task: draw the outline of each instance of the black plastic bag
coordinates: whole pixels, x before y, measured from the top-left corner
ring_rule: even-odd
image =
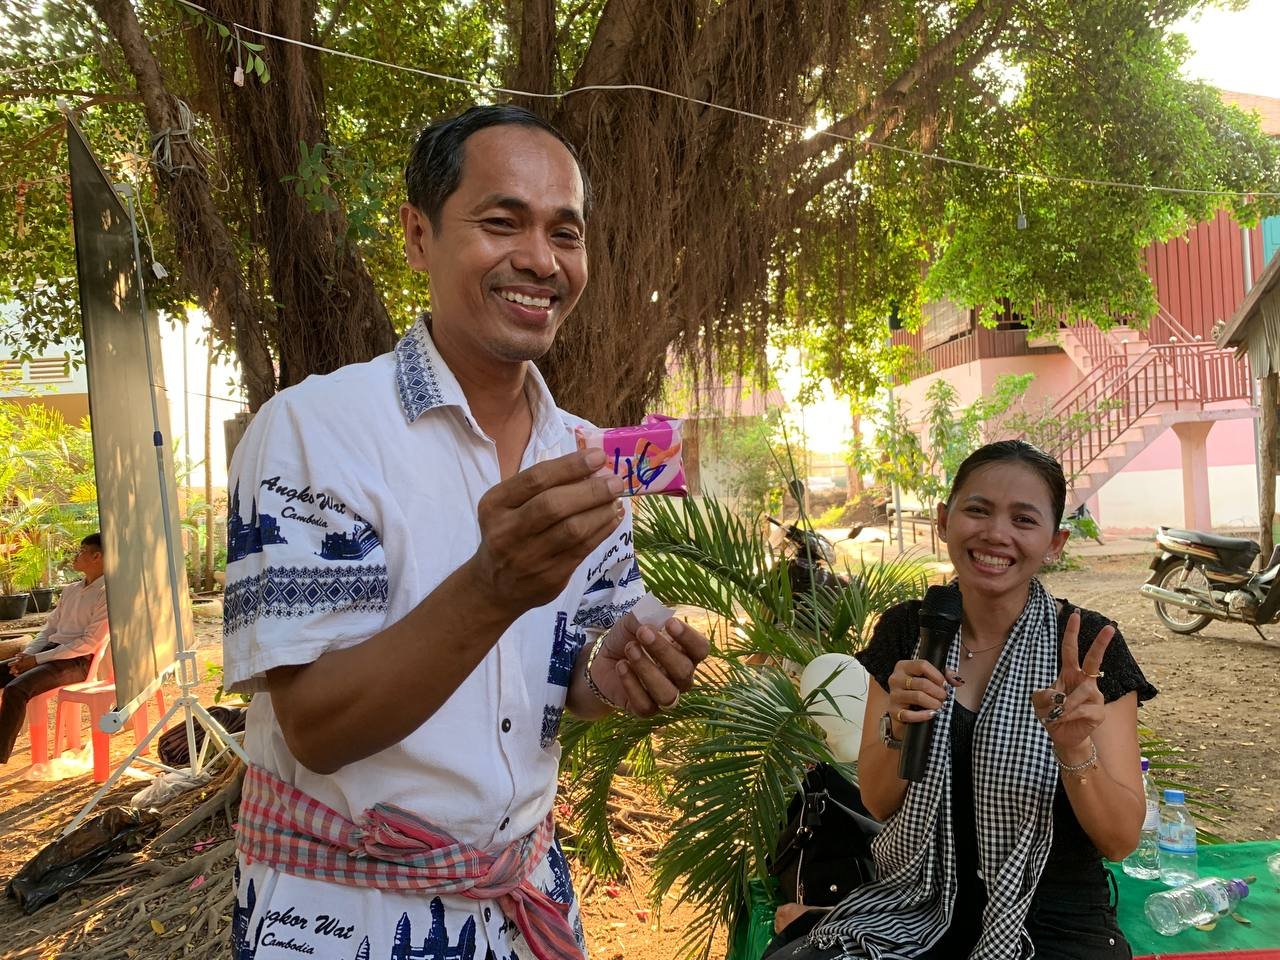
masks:
[[[16,900],[23,912],[29,914],[58,897],[61,893],[95,871],[109,858],[126,849],[141,846],[145,837],[159,825],[161,818],[156,810],[141,810],[131,807],[115,807],[91,819],[67,836],[60,838],[46,846],[20,869],[7,885],[7,894]]]
[[[789,806],[788,823],[768,864],[769,872],[779,880],[779,902],[794,902],[812,906],[829,907],[838,903],[853,890],[876,877],[869,841],[882,829],[882,824],[874,819],[862,803],[859,790],[828,764],[818,764],[807,774],[802,788]]]

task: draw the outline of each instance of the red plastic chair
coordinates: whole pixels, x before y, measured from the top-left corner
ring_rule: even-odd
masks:
[[[88,707],[89,713],[93,759],[93,774],[95,782],[102,783],[108,778],[110,771],[110,751],[109,734],[101,730],[99,720],[115,707],[116,699],[113,664],[107,655],[103,662],[107,680],[91,680],[62,687],[58,691],[55,738],[55,749],[58,755],[69,746],[78,750],[81,744],[80,707]],[[147,704],[143,702],[130,717],[136,743],[141,743],[149,732]],[[164,692],[157,686],[154,696],[159,718],[165,714]],[[143,752],[150,752],[149,744]]]
[[[48,706],[63,688],[56,688],[31,698],[28,703],[27,717],[32,764],[46,763],[49,758],[48,729]],[[102,628],[102,634],[94,651],[85,681],[91,681],[97,678],[101,662],[109,650],[109,636],[108,627],[105,623]],[[77,728],[75,746],[79,747],[79,732]],[[61,750],[55,750],[55,756],[60,755]],[[59,738],[55,735],[55,742]]]

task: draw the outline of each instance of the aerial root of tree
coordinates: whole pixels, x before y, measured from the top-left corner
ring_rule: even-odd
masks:
[[[158,847],[174,842],[188,835],[198,826],[220,813],[224,813],[229,827],[233,821],[232,807],[239,799],[245,770],[242,762],[235,758],[208,786],[217,788],[216,792],[188,815],[156,838],[153,844]]]

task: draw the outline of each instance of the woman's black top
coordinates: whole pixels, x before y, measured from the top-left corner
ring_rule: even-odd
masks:
[[[1028,913],[1027,930],[1036,946],[1036,957],[1123,957],[1131,955],[1115,922],[1108,875],[1100,854],[1077,819],[1060,781],[1054,797],[1052,845]],[[973,791],[972,750],[977,713],[954,701],[951,728],[951,788],[958,889],[952,923],[943,939],[927,954],[931,958],[967,957],[979,937],[986,892],[980,874],[977,828]],[[910,601],[891,608],[879,618],[869,645],[856,656],[884,690],[898,660],[913,659],[919,634],[918,614],[921,601]],[[1107,648],[1098,685],[1107,704],[1135,691],[1140,703],[1157,695],[1157,690],[1147,681],[1118,630]],[[1080,608],[1081,620],[1078,642],[1082,658],[1109,619],[1094,611]],[[1067,601],[1059,618],[1059,645],[1070,613],[1077,609]]]

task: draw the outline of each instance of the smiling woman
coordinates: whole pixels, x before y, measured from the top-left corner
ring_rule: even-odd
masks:
[[[920,604],[915,600],[885,611],[860,659],[872,677],[866,709],[881,725],[864,724],[859,764],[862,800],[887,826],[875,850],[878,880],[855,891],[826,917],[804,916],[793,922],[796,931],[814,928],[806,944],[795,944],[785,929],[777,960],[826,960],[865,953],[865,944],[934,960],[971,954],[982,943],[985,957],[1019,957],[1029,940],[1038,958],[1128,958],[1131,954],[1117,923],[1102,857],[1119,859],[1134,848],[1145,812],[1138,761],[1137,703],[1156,695],[1109,619],[1050,596],[1035,574],[1061,551],[1068,534],[1060,529],[1067,488],[1060,464],[1023,441],[1006,441],[981,447],[965,460],[938,515],[962,602],[961,626],[942,671],[915,656]],[[898,749],[909,725],[931,722],[929,766],[922,781],[910,784],[899,776]]]

